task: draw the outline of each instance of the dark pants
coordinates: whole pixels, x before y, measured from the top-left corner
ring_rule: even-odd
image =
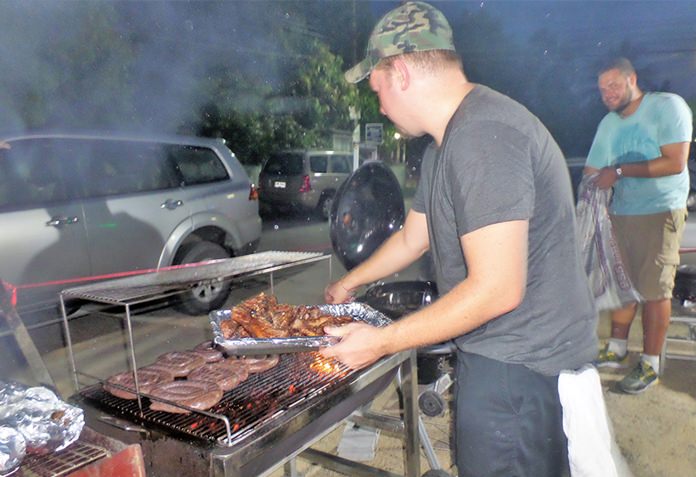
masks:
[[[568,476],[567,441],[562,426],[562,410],[558,395],[558,376],[549,377],[536,373],[521,365],[508,364],[460,351],[457,355],[457,370],[455,411],[456,461],[460,477],[545,477]]]

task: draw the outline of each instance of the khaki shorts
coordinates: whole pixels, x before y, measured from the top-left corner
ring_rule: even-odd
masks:
[[[680,262],[679,249],[687,215],[686,209],[679,209],[655,214],[643,215],[611,215],[611,221],[625,267],[634,286],[646,301],[653,301],[671,298],[676,270]]]

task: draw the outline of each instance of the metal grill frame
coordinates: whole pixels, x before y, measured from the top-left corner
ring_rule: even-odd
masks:
[[[188,439],[193,439],[229,447],[245,439],[247,434],[253,433],[267,421],[273,420],[278,413],[291,413],[306,401],[318,396],[327,395],[342,385],[344,380],[358,378],[362,372],[352,372],[346,367],[333,360],[329,361],[313,352],[282,355],[279,364],[274,368],[263,373],[253,374],[238,386],[224,394],[220,402],[209,411],[190,410],[190,414],[176,414],[139,408],[136,401],[118,398],[101,389],[104,382],[83,389],[79,392],[106,412],[140,424],[154,425],[174,434],[179,434]],[[310,371],[313,364],[321,361],[327,362],[336,368],[330,373]],[[247,407],[258,400],[270,406],[256,409]],[[140,394],[144,398],[155,399],[146,394]]]
[[[81,386],[79,374],[90,378],[92,385],[95,381],[93,377],[78,372],[73,349],[66,304],[67,299],[78,299],[108,306],[118,305],[123,307],[123,315],[113,315],[125,320],[128,335],[127,346],[130,358],[131,369],[138,369],[135,354],[131,318],[131,307],[182,293],[197,283],[209,283],[236,278],[246,278],[263,274],[269,274],[271,293],[273,293],[273,272],[324,260],[328,260],[329,278],[332,272],[331,255],[322,253],[269,251],[227,259],[188,265],[178,268],[124,278],[63,290],[59,296],[63,325],[75,392],[79,391]],[[138,394],[138,404],[142,408],[138,377],[134,375],[135,387]]]
[[[404,351],[383,359],[359,373],[349,375],[342,381],[341,386],[326,395],[316,396],[303,405],[293,408],[292,412],[276,416],[264,426],[230,447],[190,441],[153,429],[122,420],[93,407],[92,403],[81,395],[75,395],[71,400],[84,409],[86,423],[90,428],[126,443],[138,443],[143,447],[148,475],[159,476],[175,475],[183,465],[190,477],[265,477],[292,461],[309,447],[344,423],[355,412],[367,406],[385,389],[397,374],[400,378],[400,387],[402,398],[402,425],[399,426],[405,437],[404,456],[405,476],[420,477],[420,444],[418,430],[416,351]],[[382,477],[395,475],[377,468],[373,474]],[[360,475],[372,475],[361,469]]]

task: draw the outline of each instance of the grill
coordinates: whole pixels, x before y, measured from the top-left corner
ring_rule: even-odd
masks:
[[[22,464],[20,476],[24,477],[59,477],[67,475],[73,471],[107,456],[106,450],[101,447],[77,440],[63,451],[47,455],[36,455],[26,458]]]
[[[283,354],[278,365],[265,373],[253,374],[239,386],[225,393],[222,400],[206,413],[193,413],[185,416],[147,409],[148,401],[143,400],[142,413],[137,400],[126,400],[118,398],[105,391],[98,384],[81,392],[85,397],[97,403],[106,411],[126,418],[153,424],[183,437],[225,445],[232,445],[251,433],[257,432],[268,422],[278,421],[281,413],[290,414],[290,410],[315,396],[325,395],[338,386],[349,371],[340,364],[323,359],[317,353]]]
[[[413,383],[410,374],[414,365],[408,352],[389,357],[366,369],[356,372],[350,371],[338,363],[321,358],[317,353],[284,354],[278,366],[266,372],[253,375],[238,387],[225,393],[222,400],[209,411],[180,415],[148,410],[148,398],[141,399],[142,411],[137,400],[123,400],[103,391],[100,384],[85,388],[71,399],[85,410],[86,424],[98,431],[126,442],[139,442],[143,447],[148,476],[175,476],[185,464],[187,475],[244,477],[265,475],[293,457],[339,425],[355,411],[371,402],[391,381],[401,367],[403,390]],[[405,396],[404,428],[407,435],[406,467],[409,475],[418,475],[418,447],[414,393],[406,391]],[[125,433],[107,424],[137,432]]]
[[[405,436],[405,469],[408,476],[419,476],[419,446],[416,397],[418,384],[410,377],[415,375],[415,353],[405,352],[387,357],[361,371],[352,371],[336,362],[323,359],[317,352],[282,354],[280,363],[269,371],[252,375],[239,386],[225,393],[221,401],[208,411],[182,415],[149,410],[149,397],[144,393],[136,400],[123,400],[103,391],[100,378],[76,371],[64,299],[76,298],[102,304],[123,306],[128,335],[127,344],[132,369],[137,369],[131,326],[130,307],[177,293],[194,283],[269,274],[273,286],[273,272],[297,265],[328,259],[327,255],[278,252],[265,252],[217,262],[116,280],[62,291],[60,295],[71,366],[78,393],[70,399],[83,409],[87,426],[100,433],[130,444],[139,443],[142,447],[148,477],[181,475],[183,468],[187,476],[246,477],[266,475],[293,458],[339,425],[355,411],[367,406],[400,373],[403,399],[403,422],[389,425]],[[90,378],[88,385],[81,388],[78,376]],[[379,470],[376,475],[394,475]]]

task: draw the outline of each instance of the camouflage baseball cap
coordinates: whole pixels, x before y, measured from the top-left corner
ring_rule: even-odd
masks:
[[[424,2],[408,2],[385,14],[375,27],[372,32],[367,45],[366,58],[344,73],[345,78],[348,82],[356,83],[367,77],[382,58],[413,52],[435,50],[454,50],[452,30],[445,17],[439,10]]]

